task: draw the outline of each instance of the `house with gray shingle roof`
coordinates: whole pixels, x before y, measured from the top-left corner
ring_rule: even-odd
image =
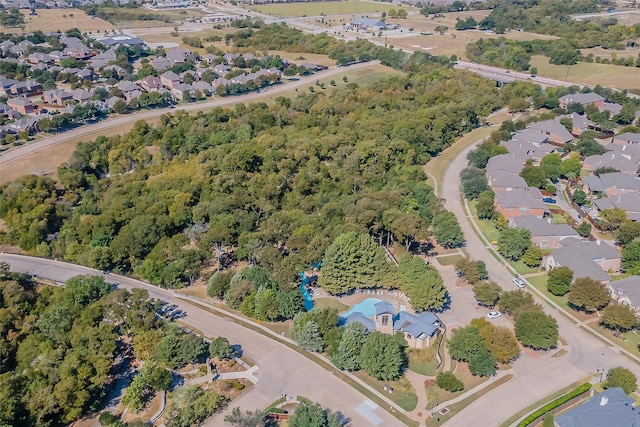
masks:
[[[554,417],[554,424],[558,427],[640,427],[640,413],[635,406],[635,401],[632,397],[628,397],[621,388],[616,387],[607,389],[603,392],[595,395],[585,402],[561,414]]]
[[[613,141],[611,141],[615,144],[640,144],[640,134],[628,132],[626,132],[619,135],[614,136]]]
[[[590,242],[580,242],[573,239],[566,239],[570,244],[564,247],[565,241],[560,242],[563,247],[557,249],[552,253],[543,258],[543,264],[547,270],[560,266],[565,266],[571,269],[574,273],[574,279],[581,277],[587,277],[607,283],[611,278],[608,271],[618,272],[620,270],[621,258],[621,254],[609,245],[600,241]]]
[[[532,243],[541,248],[556,248],[560,246],[560,241],[566,238],[579,238],[579,235],[573,228],[566,224],[556,224],[552,222],[551,218],[543,219],[537,218],[533,216],[520,216],[509,219],[509,226],[512,227],[530,230]]]
[[[592,203],[596,209],[596,215],[605,210],[616,208],[623,210],[626,214],[628,219],[632,221],[640,221],[640,194],[636,193],[631,193],[629,194],[623,194],[600,199],[594,199]]]
[[[512,191],[518,189],[528,189],[529,187],[523,178],[517,174],[511,172],[505,171],[498,171],[491,176],[488,180],[489,187],[496,193],[503,192],[507,192]]]
[[[586,157],[583,163],[582,168],[589,171],[593,171],[602,168],[613,168],[623,173],[635,176],[638,174],[638,168],[640,157],[632,153],[627,154],[619,151],[611,151],[603,154]]]
[[[506,191],[496,192],[494,204],[497,212],[502,214],[508,220],[514,217],[523,216],[531,216],[541,218],[549,214],[549,210],[543,201],[535,197],[537,193],[529,191],[529,189],[515,189],[511,191]]]
[[[510,153],[508,154],[504,154],[491,157],[488,162],[486,168],[487,177],[489,181],[496,175],[505,171],[513,173],[517,175],[521,172],[527,159],[517,154]]]
[[[557,120],[546,120],[544,121],[531,123],[528,128],[532,130],[537,131],[548,137],[548,142],[563,146],[566,144],[571,142],[574,138],[572,134]]]
[[[582,178],[583,190],[595,195],[605,195],[608,197],[612,197],[619,194],[640,193],[640,180],[631,175],[623,173],[608,173],[597,176],[591,176]]]
[[[600,109],[603,105],[605,101],[605,98],[593,92],[583,93],[569,94],[559,98],[559,103],[562,108],[567,108],[571,104],[577,103],[585,107],[588,105],[594,105]]]
[[[637,313],[640,314],[640,276],[636,275],[610,282],[608,285],[611,291],[612,297],[617,301],[622,304],[628,305],[635,308]]]

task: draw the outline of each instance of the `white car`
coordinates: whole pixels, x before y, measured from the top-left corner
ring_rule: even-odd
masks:
[[[515,285],[519,288],[525,288],[525,282],[518,276],[517,276],[512,280]]]
[[[503,314],[499,311],[491,311],[485,316],[489,319],[494,319],[499,317]]]

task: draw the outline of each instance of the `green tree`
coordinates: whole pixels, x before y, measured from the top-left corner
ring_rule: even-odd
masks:
[[[464,384],[456,377],[454,373],[445,371],[438,374],[436,378],[436,385],[440,388],[446,391],[453,392],[460,391],[464,389]]]
[[[573,192],[572,197],[572,201],[578,204],[579,205],[583,205],[586,203],[587,197],[586,193],[581,189],[577,189]]]
[[[402,282],[401,289],[410,299],[413,308],[418,311],[431,310],[439,310],[443,308],[447,300],[447,291],[443,281],[437,270],[427,264],[420,258],[407,254],[400,259],[398,270]]]
[[[612,388],[619,387],[623,389],[626,394],[630,394],[637,390],[637,379],[635,375],[629,370],[623,367],[615,367],[610,369],[607,373],[607,379],[604,384],[604,388]]]
[[[495,199],[495,193],[490,190],[482,192],[479,196],[477,200],[476,205],[477,214],[479,219],[484,219],[491,220],[495,218],[497,214],[494,203]]]
[[[231,410],[229,414],[225,415],[224,420],[225,422],[229,423],[235,427],[264,427],[264,413],[258,410],[254,411],[243,411],[236,407]]]
[[[502,231],[498,240],[499,252],[506,258],[515,261],[521,259],[524,254],[531,245],[531,234],[529,230],[516,228],[507,228]]]
[[[636,275],[640,273],[640,240],[636,239],[625,246],[622,251],[622,261],[621,265],[623,270],[627,273]]]
[[[213,297],[222,298],[227,290],[229,289],[231,279],[233,276],[233,271],[216,271],[207,282],[207,296]]]
[[[529,267],[533,268],[536,267],[540,267],[541,262],[543,254],[541,250],[535,245],[531,245],[525,252],[522,257],[522,261]]]
[[[621,304],[611,304],[602,311],[601,323],[610,329],[614,329],[619,332],[621,330],[626,331],[635,328],[638,322],[636,311],[632,306]]]
[[[322,336],[320,333],[318,324],[314,321],[307,321],[294,338],[297,340],[300,347],[308,351],[314,352],[318,352],[322,351],[323,347],[323,341]]]
[[[209,351],[210,357],[217,358],[220,360],[230,359],[234,355],[234,351],[226,337],[217,337],[210,342],[209,347]]]
[[[336,351],[331,358],[332,363],[338,368],[342,370],[353,371],[360,369],[360,363],[359,361],[362,348],[367,339],[367,332],[361,325],[356,322],[354,322],[345,326],[340,343]]]
[[[469,361],[472,354],[480,348],[486,348],[477,328],[473,326],[465,326],[467,327],[453,329],[451,337],[448,341],[449,353],[452,358],[459,361]]]
[[[575,228],[578,233],[581,237],[588,237],[591,233],[592,228],[591,224],[587,221],[582,221],[579,226]]]
[[[128,109],[128,105],[124,99],[119,99],[113,104],[112,109],[115,113],[120,114],[126,113]]]
[[[319,280],[319,285],[325,290],[333,294],[341,294],[357,288],[370,287],[377,287],[380,277],[385,275],[389,268],[387,264],[383,250],[367,235],[352,232],[339,236],[327,249],[324,256],[322,271]]]
[[[484,171],[475,167],[469,167],[461,171],[460,175],[463,192],[466,198],[471,199],[469,200],[475,199],[483,192],[488,191],[488,185],[486,176]]]
[[[304,400],[295,410],[289,420],[289,425],[292,427],[342,427],[342,415],[338,412],[332,413],[328,410],[323,408],[317,403],[312,403]]]
[[[479,319],[475,319],[470,323],[474,326],[477,327],[486,347],[499,363],[509,363],[518,357],[520,353],[520,349],[516,338],[513,331],[507,327],[499,326],[495,326],[483,318]]]
[[[556,346],[558,338],[558,326],[556,320],[552,317],[547,315],[541,310],[524,311],[516,317],[515,326],[515,334],[518,339],[524,346],[538,349],[547,350]]]
[[[71,300],[74,305],[82,307],[85,307],[91,303],[96,301],[110,293],[113,289],[113,285],[109,284],[101,276],[77,276],[68,280],[65,284],[65,297]]]
[[[547,288],[552,294],[560,296],[567,294],[569,292],[570,286],[573,280],[573,271],[569,268],[565,266],[561,266],[553,269],[548,272],[547,279]]]
[[[636,239],[640,236],[640,222],[625,220],[616,232],[616,240],[618,244],[624,246]]]
[[[587,312],[591,312],[603,308],[608,305],[611,298],[607,286],[599,281],[586,277],[581,277],[576,279],[570,287],[567,296],[569,303],[578,310],[583,310]]]
[[[451,248],[459,246],[464,242],[464,236],[455,215],[451,212],[446,211],[435,215],[433,222],[433,232],[434,236],[440,245],[447,248]]]
[[[560,169],[561,175],[568,179],[573,179],[577,178],[580,174],[581,164],[579,157],[570,157],[564,160],[563,159]]]
[[[531,165],[526,165],[520,173],[520,175],[525,181],[529,186],[537,188],[544,188],[547,182],[547,177],[543,169],[539,167]]]
[[[396,379],[400,377],[405,361],[404,351],[405,343],[403,336],[399,333],[397,336],[393,335],[382,334],[378,332],[371,332],[363,345],[360,356],[360,366],[370,375],[378,379],[387,381]]]
[[[614,232],[618,230],[627,220],[627,215],[625,211],[621,209],[616,207],[617,208],[606,209],[601,211],[599,216],[600,218],[600,223],[601,227],[609,231]]]
[[[520,290],[515,290],[502,293],[498,302],[498,306],[500,310],[512,316],[516,317],[521,313],[525,311],[530,311],[529,308],[542,309],[536,305],[531,294]]]
[[[469,364],[469,369],[472,374],[478,376],[490,376],[495,375],[497,368],[497,362],[495,358],[489,351],[486,347],[481,347],[475,352],[470,356],[468,366]]]
[[[127,388],[121,402],[133,411],[137,412],[143,409],[151,392],[150,388],[147,384],[145,379],[139,372],[133,379]]]
[[[540,163],[540,167],[543,171],[545,175],[548,179],[555,180],[560,176],[560,172],[562,161],[560,154],[556,153],[546,154],[541,160]]]
[[[473,150],[468,153],[467,158],[470,166],[475,168],[478,170],[485,168],[491,156],[491,152],[486,149],[480,147]],[[462,171],[461,178],[462,178],[465,170],[472,169],[468,168]],[[474,175],[480,175],[474,172]],[[481,173],[483,171],[478,171]]]
[[[499,299],[502,292],[502,288],[493,281],[485,281],[477,283],[473,286],[473,290],[475,298],[479,304],[489,307],[494,307],[497,303]]]
[[[213,414],[224,407],[226,400],[224,396],[218,394],[212,390],[205,390],[197,385],[183,387],[177,390],[167,408],[167,413],[165,423],[166,427],[189,427],[200,424]]]

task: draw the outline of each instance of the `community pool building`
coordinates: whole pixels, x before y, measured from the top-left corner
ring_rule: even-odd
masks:
[[[397,332],[403,333],[406,342],[409,347],[418,349],[422,349],[430,346],[431,342],[439,333],[440,322],[437,316],[433,313],[429,312],[425,312],[418,314],[411,314],[406,311],[401,310],[397,312],[391,303],[379,300],[370,297],[354,307],[346,313],[341,316],[345,324],[356,322],[360,324],[368,331],[376,331],[387,334],[393,334]]]

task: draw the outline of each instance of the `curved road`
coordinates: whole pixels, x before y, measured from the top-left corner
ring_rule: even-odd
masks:
[[[147,289],[151,297],[160,299],[176,305],[187,314],[182,320],[189,326],[202,332],[208,337],[227,336],[232,344],[241,344],[245,355],[254,361],[260,367],[255,375],[259,378],[258,383],[250,390],[232,403],[232,408],[237,406],[247,410],[264,409],[284,393],[293,396],[302,395],[332,409],[341,411],[352,420],[354,426],[361,427],[378,426],[400,427],[402,423],[326,370],[297,352],[261,334],[188,303],[175,296],[173,292],[133,279],[108,273],[106,280],[126,289],[139,288]],[[12,271],[31,273],[43,278],[63,282],[74,276],[84,274],[100,275],[98,271],[85,267],[58,261],[3,253],[0,257],[0,261],[9,263]],[[219,426],[224,424],[221,413],[208,420],[208,425]]]
[[[208,101],[183,105],[177,108],[167,108],[138,111],[130,114],[115,116],[91,125],[87,125],[65,132],[60,133],[29,144],[24,145],[0,154],[0,185],[5,181],[2,175],[3,168],[12,162],[43,150],[51,149],[56,145],[74,138],[79,138],[103,130],[120,127],[141,120],[147,120],[180,110],[188,112],[193,112],[232,105],[243,102],[256,102],[266,98],[276,96],[312,84],[318,79],[326,79],[356,69],[365,68],[380,64],[379,60],[361,63],[343,67],[334,66],[326,70],[312,75],[299,77],[299,81],[292,81],[268,87],[265,92],[254,92],[238,96],[233,96],[222,98],[217,97]]]
[[[507,420],[510,416],[574,382],[594,374],[597,369],[606,369],[617,366],[624,366],[640,377],[640,367],[618,353],[617,347],[608,347],[557,312],[542,302],[545,311],[557,320],[561,337],[567,341],[567,354],[558,358],[551,358],[548,353],[527,351],[513,364],[514,376],[510,381],[479,398],[445,424],[452,427],[464,427],[477,425],[477,420],[483,420],[483,425],[496,426]],[[443,180],[441,197],[445,199],[445,208],[456,215],[466,238],[466,250],[473,259],[482,260],[486,263],[490,278],[507,290],[515,290],[516,286],[512,284],[513,275],[497,260],[489,252],[486,246],[474,232],[465,214],[460,197],[461,192],[459,174],[467,165],[466,155],[476,146],[474,144],[461,152],[450,164]]]

